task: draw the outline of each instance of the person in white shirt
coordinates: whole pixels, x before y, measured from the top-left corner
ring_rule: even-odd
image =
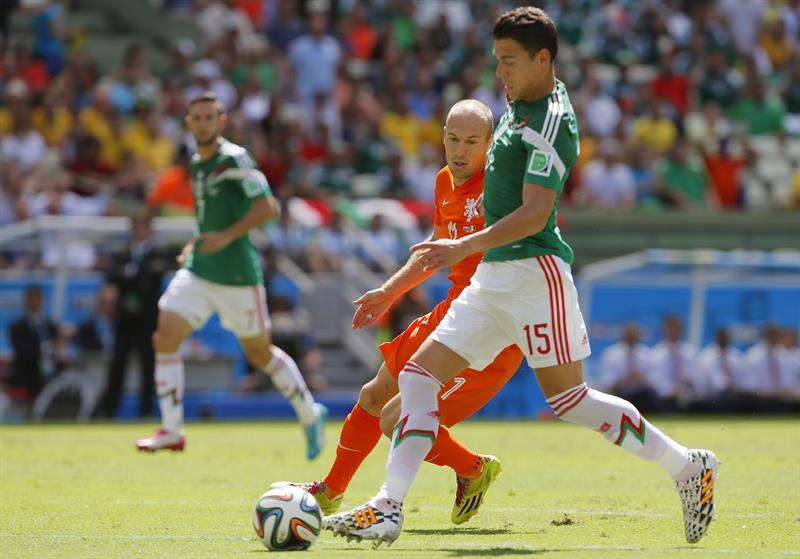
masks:
[[[686,409],[694,398],[694,385],[692,377],[696,374],[696,360],[697,350],[692,344],[686,341],[682,341],[683,329],[681,320],[676,315],[668,315],[663,322],[663,340],[651,349],[651,366],[649,379],[657,394],[667,402],[671,409]]]
[[[749,348],[745,354],[743,372],[741,384],[745,393],[753,399],[756,411],[769,412],[783,412],[788,410],[793,388],[791,356],[781,342],[781,329],[773,323],[768,323],[764,328],[762,340]]]
[[[647,376],[650,370],[650,348],[640,342],[641,335],[640,328],[635,324],[628,324],[623,328],[622,336],[620,341],[605,349],[601,355],[600,377],[597,383],[602,390],[619,395],[623,398],[630,401],[641,410],[645,410],[652,413],[662,411],[663,403],[650,385]]]
[[[800,348],[798,345],[798,334],[796,329],[790,327],[784,329],[782,335],[782,344],[785,350],[786,359],[788,363],[789,376],[789,391],[790,397],[793,403],[793,411],[800,411],[800,371]]]
[[[706,346],[698,355],[697,362],[697,374],[692,376],[697,411],[714,412],[718,413],[734,411],[736,407],[734,392],[737,390],[736,383],[741,376],[742,358],[741,352],[730,344],[730,333],[725,329],[718,329],[715,336],[715,341]]]

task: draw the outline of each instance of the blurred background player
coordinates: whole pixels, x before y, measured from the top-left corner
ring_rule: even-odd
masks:
[[[159,303],[158,328],[152,337],[156,358],[155,380],[163,424],[152,437],[139,440],[136,445],[140,450],[153,451],[165,449],[182,450],[184,446],[183,418],[184,369],[179,347],[191,332],[201,327],[214,312],[218,312],[223,327],[235,333],[250,363],[267,374],[278,390],[289,400],[305,430],[308,459],[316,458],[322,448],[327,411],[323,405],[315,403],[294,361],[271,341],[262,271],[256,251],[248,236],[249,231],[264,224],[278,214],[278,207],[264,175],[254,168],[253,162],[245,149],[226,140],[221,135],[227,120],[223,105],[213,93],[206,92],[190,101],[186,124],[197,143],[197,153],[190,162],[198,234],[184,248],[179,258],[185,266],[176,273]]]
[[[691,544],[704,537],[714,513],[713,485],[719,462],[711,451],[686,449],[646,421],[630,402],[589,388],[584,381],[582,362],[591,352],[570,269],[574,256],[556,225],[559,196],[579,153],[577,120],[564,84],[555,78],[554,65],[558,47],[556,27],[543,9],[522,6],[498,17],[493,30],[497,75],[504,83],[511,102],[496,130],[487,157],[484,200],[487,228],[461,239],[440,239],[414,245],[424,270],[434,270],[485,250],[471,283],[453,302],[445,318],[405,365],[398,378],[401,401],[400,419],[394,431],[385,481],[376,496],[359,508],[323,519],[323,526],[343,536],[392,542],[400,535],[403,521],[402,504],[423,460],[433,446],[440,423],[438,392],[461,370],[469,366],[481,368],[492,361],[510,342],[516,344],[526,355],[549,405],[560,419],[592,428],[613,443],[662,467],[674,480],[683,504],[685,536]]]
[[[363,461],[376,446],[382,430],[388,437],[399,418],[400,405],[397,377],[409,359],[444,317],[451,303],[468,284],[481,258],[479,252],[453,264],[449,278],[451,284],[446,298],[430,312],[416,319],[396,338],[380,346],[384,361],[375,377],[361,388],[358,400],[343,425],[333,465],[324,480],[301,484],[315,496],[326,516],[336,511],[351,480]],[[480,409],[501,389],[520,366],[522,353],[511,345],[483,370],[466,369],[440,389],[439,394],[441,421],[435,441],[425,460],[438,465],[451,467],[456,474],[456,494],[451,520],[458,525],[477,514],[489,487],[501,470],[497,457],[476,454],[451,435],[447,428],[459,423]],[[434,230],[429,239],[463,237],[483,228],[485,222],[479,202],[483,192],[484,165],[493,127],[493,118],[490,108],[476,100],[464,100],[455,104],[448,114],[444,129],[444,145],[447,164],[436,176]],[[358,329],[375,325],[400,297],[430,277],[434,270],[424,271],[416,254],[410,257],[406,264],[380,287],[364,294],[353,303],[358,305],[353,318],[353,327]]]

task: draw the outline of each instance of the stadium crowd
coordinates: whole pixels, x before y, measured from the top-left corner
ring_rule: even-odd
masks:
[[[572,93],[581,128],[581,155],[562,199],[562,205],[614,211],[800,211],[800,0],[551,0],[536,2],[473,0],[160,0],[163,15],[195,23],[205,40],[200,44],[178,35],[163,53],[169,59],[160,71],[150,67],[147,48],[134,38],[114,68],[103,68],[87,46],[86,31],[68,26],[70,10],[81,9],[80,1],[14,0],[0,7],[0,227],[43,215],[136,215],[144,210],[162,215],[192,215],[193,205],[187,165],[195,146],[183,123],[187,101],[207,89],[224,101],[229,115],[227,137],[248,147],[283,206],[282,218],[269,227],[270,258],[279,251],[312,273],[338,270],[350,256],[384,272],[406,258],[408,246],[428,236],[434,179],[443,162],[442,123],[447,109],[460,98],[477,98],[490,106],[497,121],[506,108],[505,93],[494,72],[490,26],[497,15],[516,4],[537,3],[554,16],[561,37],[557,73]],[[731,372],[721,365],[725,335],[720,333],[717,349],[680,348],[686,362],[676,368],[665,323],[665,341],[650,349],[639,344],[635,326],[603,356],[598,382],[640,404],[659,411],[705,406],[716,397],[732,409],[784,409],[785,400],[800,398],[796,334],[765,329],[764,339],[741,356],[731,349]],[[67,252],[45,244],[41,258],[9,250],[0,253],[0,268],[55,268],[65,256],[71,269],[99,269],[110,261],[90,243],[71,242]],[[351,201],[379,198],[409,203],[415,223],[400,229],[379,210],[360,216]],[[699,368],[707,372],[692,378],[691,402],[675,399],[682,372]],[[298,200],[323,215],[322,226],[314,227],[298,217]],[[17,37],[8,30],[10,16],[28,18],[33,34]],[[312,345],[291,334],[310,370],[319,358]],[[362,226],[359,244],[348,229],[354,222]],[[270,309],[281,311],[280,294],[272,294]],[[783,368],[776,377],[772,346]],[[286,301],[286,321],[294,320],[292,304]],[[637,394],[626,394],[622,386],[636,386]],[[374,247],[389,260],[376,261]]]
[[[402,200],[431,200],[435,173],[442,164],[441,128],[444,112],[459,98],[472,97],[484,101],[499,119],[506,105],[502,84],[495,78],[490,36],[491,21],[514,2],[475,0],[380,1],[344,0],[162,0],[161,9],[169,16],[191,20],[201,29],[205,44],[175,36],[163,73],[151,71],[145,48],[133,39],[116,67],[103,72],[81,39],[82,31],[64,24],[70,2],[18,0],[4,5],[0,26],[0,137],[0,226],[44,214],[114,215],[149,206],[166,215],[191,213],[192,203],[186,164],[193,147],[182,121],[188,99],[207,88],[223,99],[229,112],[228,137],[249,147],[279,198],[312,197],[334,204],[342,198],[384,197]],[[562,36],[556,73],[569,86],[581,125],[581,156],[561,204],[616,210],[681,208],[797,210],[800,205],[800,6],[799,0],[668,0],[551,0],[538,2],[553,15]],[[325,237],[337,236],[333,226],[291,233],[313,248],[301,257],[306,267],[329,267]],[[386,224],[373,223],[374,235],[400,258],[406,244]],[[16,3],[17,15],[29,17],[34,34],[31,41],[9,34],[8,18]],[[93,267],[92,255],[72,261],[73,267]]]

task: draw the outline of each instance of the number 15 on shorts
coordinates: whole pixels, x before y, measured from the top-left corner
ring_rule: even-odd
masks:
[[[550,337],[547,330],[551,329],[547,323],[538,323],[540,324],[526,325],[523,328],[527,344],[527,350],[529,355],[534,355],[536,353],[543,356],[551,352],[551,346]]]

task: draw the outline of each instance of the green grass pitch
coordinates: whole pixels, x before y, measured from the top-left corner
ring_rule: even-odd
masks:
[[[454,429],[463,440],[480,452],[497,454],[505,470],[491,490],[480,514],[461,528],[449,524],[454,488],[452,472],[425,464],[405,504],[405,531],[392,547],[373,551],[369,544],[347,543],[325,531],[308,553],[318,557],[490,557],[627,558],[715,557],[770,558],[800,556],[800,419],[671,419],[654,421],[663,430],[686,445],[712,448],[723,462],[716,488],[718,514],[708,536],[697,546],[684,541],[679,500],[666,475],[656,466],[642,461],[605,442],[602,437],[573,425],[547,422],[469,422]],[[137,454],[133,440],[150,433],[151,425],[0,426],[0,558],[225,557],[279,557],[262,548],[251,527],[251,506],[272,481],[318,479],[326,472],[335,450],[331,444],[316,463],[306,462],[299,427],[293,423],[262,423],[188,424],[186,453]],[[356,476],[343,506],[359,505],[376,491],[383,478],[387,443],[382,441]],[[333,422],[328,429],[329,441],[335,441],[341,424]]]

